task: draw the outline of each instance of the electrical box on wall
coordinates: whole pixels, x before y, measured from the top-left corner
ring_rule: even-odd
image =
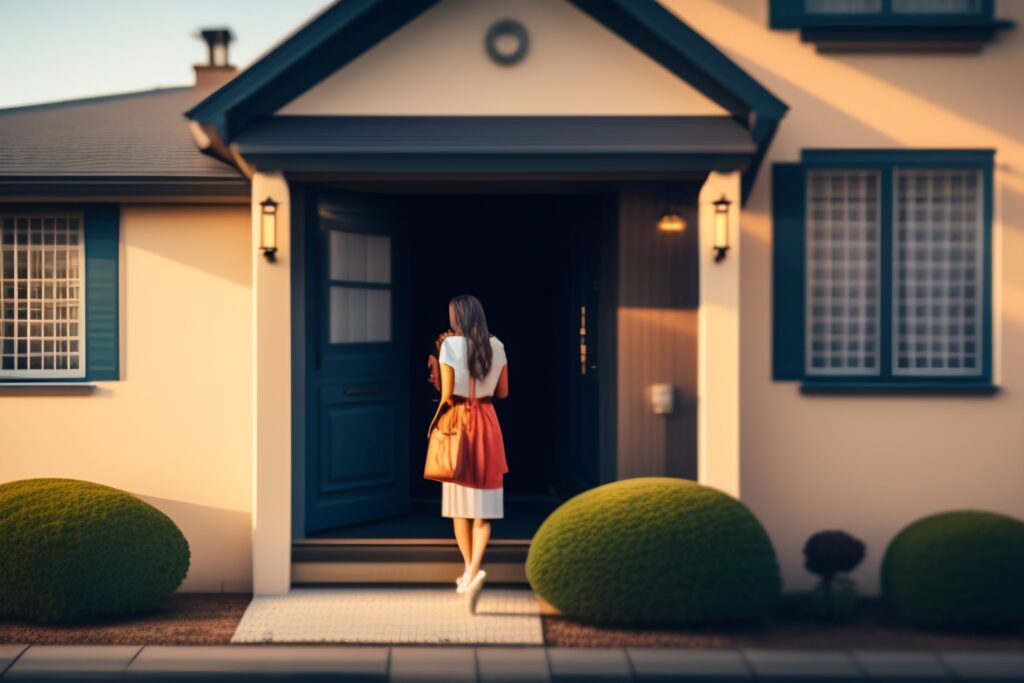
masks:
[[[649,396],[652,410],[654,414],[663,415],[671,414],[674,409],[674,387],[670,384],[654,384],[649,387]]]

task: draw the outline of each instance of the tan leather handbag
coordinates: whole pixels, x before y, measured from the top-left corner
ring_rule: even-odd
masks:
[[[439,413],[430,426],[428,433],[428,445],[423,475],[425,479],[443,482],[459,483],[465,481],[467,477],[466,449],[464,443],[468,438],[468,432],[472,424],[472,411],[475,395],[474,379],[470,375],[470,396],[468,401],[456,404]]]

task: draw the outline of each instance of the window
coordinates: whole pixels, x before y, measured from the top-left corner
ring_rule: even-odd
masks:
[[[68,381],[117,378],[117,239],[118,223],[116,207],[89,207],[83,210],[0,208],[0,381],[7,383],[23,381]]]
[[[776,379],[802,379],[806,386],[964,387],[991,384],[991,258],[992,152],[866,151],[805,151],[802,164],[776,164],[774,176],[774,372]]]
[[[391,338],[391,237],[383,235],[349,232],[331,229],[329,233],[329,337],[331,343],[388,342]]]
[[[1001,30],[1013,26],[1012,22],[996,19],[994,0],[771,0],[770,26],[777,29],[800,28],[802,40],[818,43],[819,49],[877,49],[884,47],[903,49],[919,47],[930,49],[978,49]]]
[[[0,349],[0,371],[24,377],[81,377],[85,374],[83,335],[84,330],[82,301],[84,260],[81,214],[23,214],[5,214],[0,221],[0,323],[3,339]]]

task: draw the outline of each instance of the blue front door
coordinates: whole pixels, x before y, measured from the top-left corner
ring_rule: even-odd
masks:
[[[312,352],[307,383],[306,528],[311,532],[405,514],[409,505],[408,365],[407,361],[403,245],[398,214],[386,208],[386,198],[345,193],[325,195],[315,200],[316,214],[307,243],[307,332]]]

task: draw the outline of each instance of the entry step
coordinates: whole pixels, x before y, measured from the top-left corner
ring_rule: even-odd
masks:
[[[292,542],[292,585],[362,584],[449,584],[462,572],[464,565],[462,557],[453,539],[309,539]],[[530,541],[496,540],[489,543],[484,563],[490,583],[526,584],[525,565]]]

